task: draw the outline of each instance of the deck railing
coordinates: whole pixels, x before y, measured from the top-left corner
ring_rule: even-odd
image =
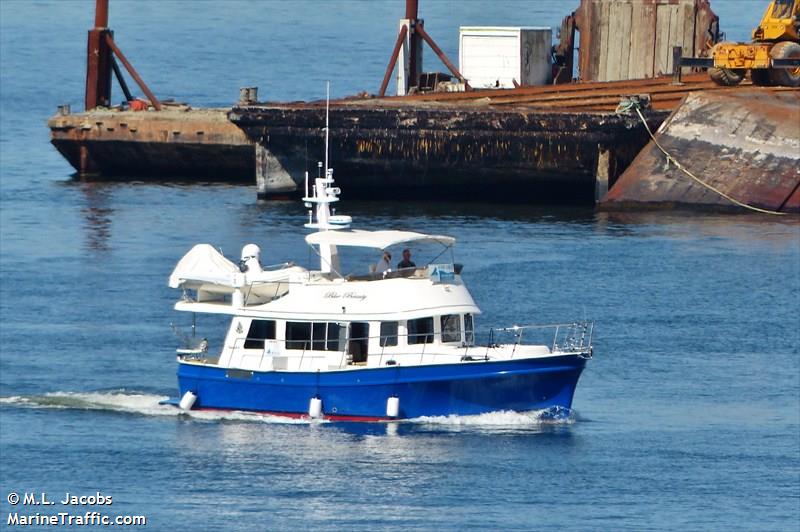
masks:
[[[339,369],[353,365],[353,342],[367,343],[368,356],[378,356],[378,366],[391,365],[395,363],[393,357],[402,357],[410,355],[419,355],[419,365],[424,362],[426,356],[438,356],[429,351],[428,345],[441,340],[441,333],[424,333],[380,335],[339,338],[337,349],[311,349],[314,344],[328,345],[328,340],[315,340],[244,338],[236,338],[232,344],[225,344],[222,350],[232,354],[238,352],[259,357],[258,367],[262,367],[266,356],[289,356],[296,357],[299,350],[299,367],[303,367],[303,362],[308,358],[327,358],[328,353],[339,353]],[[540,325],[529,325],[490,329],[485,354],[478,358],[474,358],[474,350],[482,346],[476,343],[468,344],[466,342],[438,344],[451,348],[464,349],[461,361],[489,360],[492,348],[508,345],[512,345],[512,359],[519,345],[545,345],[553,352],[578,354],[587,358],[592,356],[593,322],[575,322]],[[535,330],[541,331],[553,329],[552,344],[523,344],[523,340],[527,332]],[[244,348],[246,342],[264,342],[259,354],[255,352],[257,348]],[[379,352],[368,353],[371,340],[378,340]],[[410,344],[408,338],[418,339],[423,338],[433,340]],[[286,349],[286,343],[302,345],[302,349]],[[406,338],[406,345],[397,350],[397,341],[401,338]],[[500,341],[503,336],[511,335],[510,341]],[[388,345],[388,340],[395,340],[395,345]],[[184,358],[191,359],[189,355],[180,355]]]
[[[490,345],[495,343],[495,335],[512,334],[514,338],[514,350],[521,344],[525,332],[533,330],[542,331],[550,329],[554,331],[551,348],[551,352],[574,353],[584,353],[591,358],[594,323],[593,321],[579,321],[581,322],[546,324],[540,325],[527,325],[521,326],[515,325],[511,327],[490,329]]]

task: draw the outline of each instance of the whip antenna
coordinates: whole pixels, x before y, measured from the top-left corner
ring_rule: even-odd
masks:
[[[330,88],[330,83],[328,80],[326,83],[326,114],[325,137],[325,177],[327,178],[328,174],[329,158],[329,110]]]

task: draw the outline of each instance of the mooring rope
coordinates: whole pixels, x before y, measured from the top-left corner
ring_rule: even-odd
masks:
[[[665,156],[668,162],[672,163],[681,171],[702,186],[716,193],[734,204],[743,208],[766,214],[775,215],[786,215],[786,213],[764,209],[747,204],[736,199],[700,179],[687,169],[660,144],[652,132],[641,111],[641,109],[637,101],[630,99],[620,103],[616,111],[618,113],[626,112],[633,108],[636,111],[650,137],[658,148]]]

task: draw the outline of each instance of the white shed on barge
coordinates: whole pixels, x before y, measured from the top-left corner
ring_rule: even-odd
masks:
[[[551,56],[552,29],[548,27],[471,27],[460,27],[459,50],[459,70],[473,88],[513,88],[515,80],[518,85],[541,85],[550,83],[552,79]]]

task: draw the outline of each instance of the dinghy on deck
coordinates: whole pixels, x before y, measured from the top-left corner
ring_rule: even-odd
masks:
[[[246,305],[259,304],[281,297],[287,293],[292,278],[307,272],[306,269],[290,263],[284,263],[263,269],[260,264],[258,247],[253,244],[249,244],[243,248],[243,256],[238,266],[209,244],[197,244],[179,261],[169,278],[169,287],[196,291],[196,302],[224,302],[229,299]],[[258,250],[255,255],[245,254],[254,250]]]

